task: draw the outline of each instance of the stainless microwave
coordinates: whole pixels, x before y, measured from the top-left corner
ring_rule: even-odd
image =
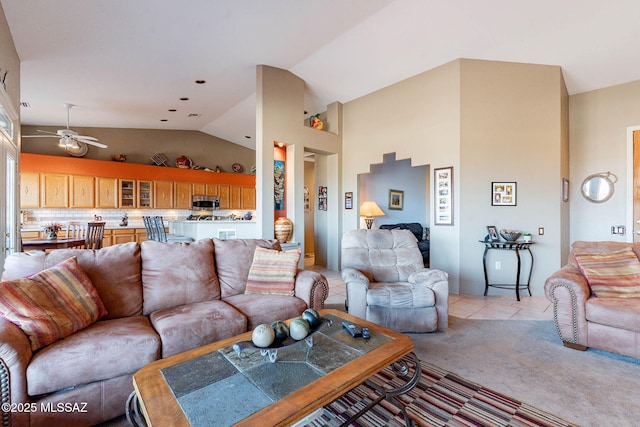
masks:
[[[217,196],[192,196],[192,210],[217,210],[220,208],[219,197]]]

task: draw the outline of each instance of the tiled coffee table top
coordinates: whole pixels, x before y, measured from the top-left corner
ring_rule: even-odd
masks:
[[[313,346],[309,347],[304,340],[278,350],[278,359],[274,364],[257,349],[247,349],[240,358],[231,346],[161,369],[161,372],[189,422],[193,426],[210,426],[212,421],[221,426],[233,424],[264,408],[320,378],[326,374],[393,340],[390,336],[374,332],[369,340],[353,339],[343,328],[339,317],[329,314],[324,317],[325,321],[320,329],[313,333]],[[330,326],[326,319],[333,321]]]

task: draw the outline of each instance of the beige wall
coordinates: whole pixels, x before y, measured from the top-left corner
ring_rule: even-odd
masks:
[[[535,236],[536,267],[532,281],[534,294],[542,294],[543,280],[561,265],[562,226],[561,173],[568,168],[563,153],[563,96],[562,74],[559,67],[472,60],[454,61],[348,103],[344,107],[343,170],[343,191],[357,191],[357,173],[368,172],[370,163],[381,163],[383,154],[395,151],[398,158],[412,158],[412,165],[430,165],[431,170],[447,166],[454,166],[454,195],[455,209],[453,226],[431,225],[431,266],[449,272],[451,292],[481,294],[484,290],[482,263],[483,245],[477,242],[486,234],[486,225],[534,231],[541,225],[547,231],[544,237]],[[516,181],[518,185],[518,205],[514,207],[491,207],[490,188],[492,181]],[[356,210],[343,212],[344,230],[361,226]],[[507,266],[514,260],[513,253],[505,253],[503,265]],[[433,191],[429,188],[431,207],[435,201]],[[354,192],[356,207],[360,202]]]
[[[358,207],[362,201],[358,192],[357,174],[369,172],[370,165],[383,162],[383,154],[395,152],[398,159],[412,159],[412,165],[429,165],[430,169],[453,166],[456,176],[460,170],[460,61],[454,61],[345,104],[344,109],[343,166],[343,191],[354,191],[354,210],[343,211],[343,227],[345,231],[364,227],[358,215]],[[431,226],[431,266],[448,272],[450,276],[450,289],[457,294],[459,285],[460,243],[459,235],[460,209],[459,179],[455,178],[454,183],[455,213],[454,226]],[[430,191],[429,203],[433,207],[433,192]],[[433,224],[433,214],[427,220],[427,224]]]
[[[315,183],[316,187],[322,185],[329,187],[328,211],[316,211],[314,215],[316,255],[328,268],[337,270],[339,261],[338,253],[341,225],[338,219],[341,206],[339,194],[341,194],[341,149],[342,105],[336,102],[327,107],[327,128],[332,131],[319,131],[304,125],[304,82],[299,78],[288,71],[260,64],[257,68],[256,143],[257,173],[256,179],[257,193],[257,209],[259,213],[260,231],[263,238],[273,238],[273,146],[274,142],[280,142],[286,145],[287,155],[286,171],[288,179],[287,192],[287,217],[294,222],[294,241],[300,243],[304,252],[304,184],[304,151],[317,152]]]
[[[151,164],[150,157],[156,153],[164,153],[169,159],[166,165],[175,166],[175,160],[180,156],[185,155],[191,158],[194,164],[212,169],[219,165],[226,172],[232,172],[232,164],[237,163],[242,165],[245,173],[251,173],[250,168],[256,164],[255,151],[216,137],[197,131],[175,130],[133,129],[111,128],[71,127],[80,134],[96,137],[101,142],[109,146],[105,149],[89,146],[89,150],[85,158],[101,160],[111,160],[112,154],[126,154],[128,163]],[[56,138],[23,138],[22,152],[64,156],[69,156],[66,152],[58,147]],[[22,135],[36,135],[41,134],[38,129],[54,132],[58,129],[66,127],[49,127],[22,125]]]
[[[570,240],[602,240],[623,241],[632,240],[634,231],[633,220],[631,216],[633,191],[631,146],[628,139],[629,128],[640,127],[640,81],[624,84],[575,95],[569,98],[570,119],[571,181],[571,217]],[[616,175],[618,179],[613,197],[608,202],[597,204],[591,203],[582,197],[580,190],[582,181],[589,175],[600,172],[610,172]],[[627,235],[610,235],[611,225],[627,225]]]
[[[461,263],[460,293],[477,294],[484,290],[481,263],[484,246],[476,241],[486,235],[486,225],[494,225],[501,229],[514,229],[531,232],[536,243],[532,248],[535,258],[535,267],[532,278],[532,292],[542,296],[544,280],[560,266],[562,261],[562,213],[561,188],[562,172],[568,165],[562,155],[563,137],[562,116],[562,75],[559,67],[553,66],[470,60],[461,60],[461,134],[460,167],[457,174],[460,184],[460,259],[478,261]],[[515,254],[509,251],[489,251],[488,260],[490,277],[499,283],[512,283],[515,275]],[[517,183],[517,206],[491,206],[491,183],[496,181],[513,181]],[[538,227],[545,227],[545,236],[537,236]],[[502,270],[495,270],[495,261],[501,261]],[[490,294],[505,293],[491,288]],[[523,262],[528,265],[527,257],[523,256]]]
[[[6,86],[6,91],[11,103],[11,106],[18,115],[20,111],[20,60],[14,45],[4,13],[0,4],[0,68],[2,68],[2,73],[0,77],[4,76],[4,72],[8,70],[5,82]]]

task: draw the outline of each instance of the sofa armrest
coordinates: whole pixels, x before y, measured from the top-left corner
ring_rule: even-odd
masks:
[[[325,276],[317,272],[309,270],[298,270],[296,276],[294,292],[295,296],[305,301],[308,307],[318,310],[322,309],[325,301],[328,296],[329,290],[328,282]]]
[[[449,292],[448,275],[446,272],[435,269],[425,268],[411,274],[408,279],[409,283],[415,286],[426,286],[432,289],[435,295],[436,310],[438,317],[438,329],[443,329],[448,327],[448,298]]]
[[[551,275],[545,282],[544,288],[546,297],[553,303],[554,324],[562,342],[583,346],[587,346],[588,339],[585,302],[591,297],[591,291],[586,279],[576,266],[566,265]]]
[[[32,352],[29,339],[25,333],[16,325],[3,318],[0,318],[0,396],[3,403],[11,403],[28,402],[26,375],[26,370],[32,356]],[[25,414],[13,413],[12,416],[14,422],[13,425],[20,425],[15,418],[24,416]],[[5,415],[3,412],[3,420]]]
[[[362,272],[353,268],[346,268],[341,271],[341,276],[346,286],[348,310],[349,314],[365,319],[366,319],[366,309],[367,307],[366,296],[369,286],[369,278]]]

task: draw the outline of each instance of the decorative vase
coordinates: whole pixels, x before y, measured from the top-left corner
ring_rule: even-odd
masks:
[[[281,243],[285,243],[289,241],[292,236],[293,232],[293,223],[288,219],[284,217],[280,217],[274,222],[274,226],[275,238]]]
[[[47,240],[56,240],[58,238],[57,233],[56,231],[50,231],[48,235],[47,236]]]

